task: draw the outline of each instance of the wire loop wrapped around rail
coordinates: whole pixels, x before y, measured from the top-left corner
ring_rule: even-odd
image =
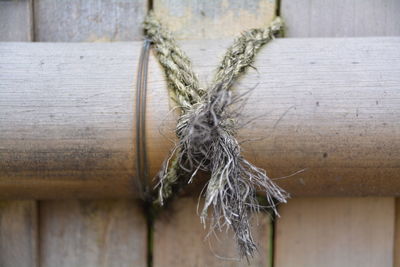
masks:
[[[147,82],[148,65],[149,57],[150,44],[151,44],[150,40],[145,39],[143,45],[140,56],[138,69],[136,90],[136,153],[137,181],[141,198],[144,200],[148,200],[150,195],[150,191],[148,183],[148,162],[146,150],[146,130],[145,126],[146,112],[146,104]]]

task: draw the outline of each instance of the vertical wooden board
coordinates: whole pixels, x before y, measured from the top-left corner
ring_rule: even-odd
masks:
[[[32,267],[37,266],[38,255],[37,240],[37,203],[34,201],[0,201],[0,266],[6,267],[16,266],[23,267],[28,266]],[[31,0],[17,0],[13,1],[0,1],[0,41],[23,41],[27,42],[32,41],[32,4]]]
[[[157,16],[173,33],[177,39],[210,39],[239,36],[242,31],[252,28],[268,26],[276,12],[276,0],[256,0],[244,1],[224,0],[210,1],[192,0],[188,1],[182,0],[153,0],[153,8]],[[196,213],[196,201],[191,199],[178,199],[174,205],[171,211],[165,211],[163,216],[157,219],[155,225],[153,248],[155,267],[164,266],[248,266],[245,259],[241,262],[235,261],[225,261],[218,258],[214,254],[226,257],[237,257],[235,242],[224,233],[219,234],[220,242],[211,242],[213,245],[211,250],[204,238],[207,233],[203,228]],[[251,266],[268,266],[270,261],[269,248],[271,224],[267,214],[259,215],[259,225],[254,227],[255,235],[260,244],[260,254],[252,261]],[[217,48],[223,54],[225,48]],[[209,60],[219,62],[218,58]],[[196,70],[198,66],[194,66]]]
[[[253,217],[253,234],[259,245],[259,254],[254,259],[250,261],[250,265],[244,260],[239,262],[232,233],[223,231],[222,233],[217,232],[217,239],[214,235],[208,239],[204,239],[208,233],[208,229],[204,229],[196,212],[197,208],[197,200],[193,198],[182,198],[176,200],[168,209],[163,211],[157,219],[154,228],[154,262],[153,266],[157,267],[188,266],[211,266],[216,267],[221,266],[229,266],[233,267],[244,266],[268,266],[270,261],[270,245],[271,241],[270,224],[271,222],[268,213],[260,213]]]
[[[400,198],[397,198],[396,201],[396,209],[395,230],[395,234],[394,253],[394,267],[400,267]]]
[[[41,266],[46,267],[59,266],[88,266],[133,266],[138,267],[147,265],[146,259],[147,241],[146,221],[137,203],[130,200],[84,201],[70,200],[72,201],[47,201],[41,203],[41,223],[40,228]]]
[[[282,267],[300,266],[315,267],[322,266],[327,267],[357,266],[368,267],[389,267],[393,266],[394,206],[394,198],[320,198],[316,199],[305,198],[292,201],[287,205],[282,206],[281,217],[277,222],[275,245],[275,267]]]
[[[396,0],[325,0],[318,1],[308,0],[300,0],[294,1],[286,0],[282,0],[281,9],[281,14],[285,21],[286,27],[286,36],[291,37],[343,37],[366,36],[386,36],[391,35],[395,36],[400,35],[400,1]]]
[[[147,0],[72,0],[68,1],[60,0],[34,0],[35,36],[37,41],[76,42],[89,41],[122,41],[137,40],[141,38],[142,34],[142,23],[147,11]]]
[[[40,202],[41,224],[41,261],[43,266],[147,266],[147,227],[143,211],[138,208],[137,203],[130,200],[77,201],[44,201]],[[57,0],[34,0],[35,29],[35,40],[48,42],[117,41],[139,40],[142,35],[142,22],[147,12],[147,0],[73,0],[69,1]]]
[[[36,201],[0,201],[0,266],[5,267],[17,266],[20,267],[30,267],[37,266],[37,224]]]
[[[0,41],[32,41],[32,5],[31,0],[15,0],[13,1],[0,1]]]
[[[275,252],[276,266],[391,266],[393,259],[393,242],[394,198],[357,198],[351,199],[329,198],[310,198],[308,199],[294,199],[282,208],[282,219],[277,222],[276,248]],[[326,0],[319,1],[303,0],[296,1],[282,0],[281,5],[281,14],[286,22],[286,37],[340,37],[400,35],[400,1],[394,0],[340,0],[336,1]]]
[[[276,7],[276,0],[250,0],[246,1],[224,0],[211,1],[197,0],[153,0],[153,6],[154,10],[163,23],[165,23],[178,39],[204,39],[228,37],[237,36],[241,31],[256,27],[266,27],[275,15]]]

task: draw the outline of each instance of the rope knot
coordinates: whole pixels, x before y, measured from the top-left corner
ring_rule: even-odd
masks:
[[[233,229],[241,257],[253,256],[256,246],[251,234],[249,221],[252,212],[261,210],[256,198],[257,189],[263,191],[273,211],[277,214],[276,203],[286,202],[287,194],[269,179],[264,170],[258,168],[243,158],[239,144],[235,137],[237,130],[236,122],[238,114],[235,110],[233,96],[232,86],[238,78],[253,62],[255,55],[262,46],[272,40],[282,27],[282,22],[278,17],[267,29],[253,29],[242,34],[227,51],[215,75],[214,81],[207,91],[202,89],[196,76],[192,69],[190,60],[178,46],[172,36],[161,24],[151,12],[144,24],[147,36],[152,40],[160,62],[164,68],[171,91],[174,95],[174,99],[183,110],[177,124],[176,133],[179,140],[159,173],[159,197],[158,202],[162,204],[183,186],[192,181],[199,170],[209,173],[210,177],[205,189],[205,203],[200,215],[201,221],[205,224],[209,221],[211,231],[228,227]],[[209,217],[210,206],[213,208]]]

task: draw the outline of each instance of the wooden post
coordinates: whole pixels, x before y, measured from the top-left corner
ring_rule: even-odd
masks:
[[[243,144],[246,157],[267,171],[273,178],[285,176],[304,169],[303,173],[277,181],[288,191],[297,196],[338,195],[396,195],[399,191],[399,128],[400,100],[398,91],[400,70],[400,42],[398,38],[352,38],[346,39],[278,39],[262,50],[255,63],[258,71],[250,71],[236,88],[240,93],[253,88],[243,112],[244,120],[255,119],[240,131],[239,140],[257,140]],[[0,47],[1,84],[0,113],[1,138],[0,187],[2,197],[66,198],[71,197],[133,197],[135,176],[134,131],[135,75],[140,43],[88,44],[10,44],[2,43]],[[171,145],[176,118],[171,114],[166,84],[158,63],[152,58],[150,64],[147,114],[148,150],[152,175],[157,172]],[[193,60],[199,75],[210,75],[219,59],[213,51],[228,43],[219,41],[189,42],[182,45]]]

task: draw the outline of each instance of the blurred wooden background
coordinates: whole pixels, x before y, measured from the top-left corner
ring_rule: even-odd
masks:
[[[200,0],[69,0],[15,0],[11,1],[0,1],[0,41],[49,42],[100,42],[142,40],[141,23],[148,9],[152,8],[177,35],[181,39],[205,39],[235,36],[245,29],[267,25],[275,15],[280,14],[284,19],[287,27],[285,37],[343,37],[366,36],[400,36],[400,0],[252,0],[245,1],[225,0],[210,1]],[[208,243],[203,241],[205,233],[196,214],[196,200],[188,198],[175,203],[168,211],[161,214],[153,224],[149,224],[139,204],[132,200],[104,200],[32,201],[20,200],[0,202],[0,266],[151,266],[248,266],[247,262],[223,261],[215,257],[213,253],[226,257],[234,256],[232,242],[227,237],[212,243],[212,253]],[[250,266],[307,267],[331,266],[400,267],[400,201],[390,197],[329,198],[297,198],[280,207],[281,218],[273,221],[267,214],[258,215],[258,225],[255,231],[260,247],[260,254],[251,262]]]

